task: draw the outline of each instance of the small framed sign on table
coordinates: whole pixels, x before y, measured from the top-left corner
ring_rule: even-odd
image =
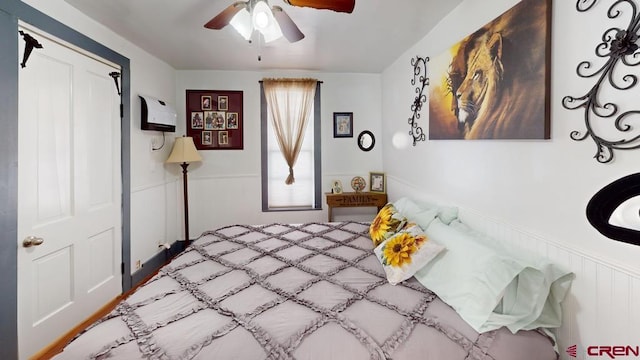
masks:
[[[371,192],[380,193],[385,193],[386,191],[386,187],[385,174],[380,172],[370,172],[370,180],[369,182],[370,186],[370,190]]]
[[[211,90],[186,90],[186,122],[187,135],[192,137],[198,150],[210,150],[243,149],[243,91]]]

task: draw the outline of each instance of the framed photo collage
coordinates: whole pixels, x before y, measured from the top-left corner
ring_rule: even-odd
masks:
[[[243,128],[242,124],[243,116],[243,91],[205,90],[186,90],[187,135],[193,137],[197,150],[243,149]]]

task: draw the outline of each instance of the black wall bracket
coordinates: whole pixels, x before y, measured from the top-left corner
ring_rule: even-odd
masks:
[[[29,34],[24,32],[21,30],[19,30],[19,34],[23,37],[23,39],[25,42],[25,50],[23,55],[23,59],[21,63],[21,68],[25,68],[28,60],[34,48],[38,48],[39,49],[44,47],[34,38]]]
[[[118,82],[118,78],[119,78],[121,74],[118,72],[114,71],[109,73],[109,76],[112,77],[115,83],[116,88],[118,95],[121,95],[121,92],[120,87]]]

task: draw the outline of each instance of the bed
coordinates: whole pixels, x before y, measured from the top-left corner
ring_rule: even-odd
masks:
[[[390,284],[382,265],[373,250],[369,223],[346,221],[327,223],[245,225],[233,225],[206,232],[107,315],[77,336],[55,359],[303,359],[307,360],[362,359],[446,359],[450,360],[493,359],[557,359],[553,338],[543,329],[521,330],[515,333],[504,327],[479,333],[450,306],[413,277],[394,285]]]

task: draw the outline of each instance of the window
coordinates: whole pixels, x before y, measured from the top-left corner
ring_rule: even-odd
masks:
[[[304,138],[294,168],[295,180],[293,184],[288,185],[284,182],[289,173],[288,166],[278,144],[267,103],[263,85],[260,85],[261,95],[261,126],[262,180],[262,207],[264,211],[304,210],[321,209],[321,152],[320,131],[321,127],[320,118],[320,82],[317,83],[311,116],[305,131]]]

